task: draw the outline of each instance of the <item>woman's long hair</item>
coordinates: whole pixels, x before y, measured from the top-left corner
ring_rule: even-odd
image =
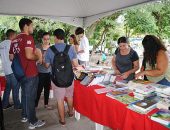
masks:
[[[151,69],[155,69],[155,65],[157,60],[158,53],[161,49],[162,50],[166,51],[166,49],[161,40],[156,37],[157,36],[151,35],[146,35],[143,40],[142,43],[142,44],[144,48],[144,59],[145,59],[148,64],[149,62],[149,65],[153,68]]]
[[[73,34],[69,36],[72,38],[73,38],[74,45],[79,45],[75,35]]]

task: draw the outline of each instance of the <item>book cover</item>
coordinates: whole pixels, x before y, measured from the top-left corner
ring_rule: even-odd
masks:
[[[157,108],[162,109],[170,110],[170,97],[166,98],[160,99],[162,100],[157,103]]]
[[[125,104],[131,104],[137,101],[139,101],[139,99],[133,97],[128,95],[121,95],[123,96],[119,96],[115,98],[117,100]]]
[[[134,91],[140,93],[145,94],[149,94],[155,91],[155,87],[148,85],[144,86],[136,86],[134,89]]]
[[[87,76],[79,83],[86,86],[87,86],[91,83],[94,78],[93,76]]]
[[[154,84],[152,85],[156,88],[156,92],[163,93],[161,94],[169,95],[170,97],[170,86],[163,85],[159,84]]]
[[[168,126],[169,124],[170,126],[170,111],[169,110],[161,109],[160,110],[151,116],[151,119],[155,121]]]
[[[113,84],[112,87],[117,90],[125,88],[123,89],[125,89],[129,88],[128,87],[124,85],[117,84]]]
[[[105,95],[112,98],[118,97],[116,96],[121,96],[127,94],[129,94],[129,90],[127,89],[123,89],[125,90],[114,90],[110,92],[109,92]]]
[[[136,99],[137,98],[141,100],[145,100],[143,99],[151,97],[156,96],[156,93],[154,92],[146,94],[136,93],[138,92],[133,92],[133,93]]]
[[[156,103],[157,105],[158,99],[155,97],[151,97],[153,98],[149,98],[139,101],[136,102],[132,105],[137,109],[138,109],[142,111],[146,111],[150,110],[154,108],[156,108]]]
[[[94,91],[98,94],[106,93],[112,91],[114,89],[111,87],[107,87],[105,88],[95,89]]]

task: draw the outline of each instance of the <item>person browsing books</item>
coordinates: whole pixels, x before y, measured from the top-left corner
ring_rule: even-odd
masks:
[[[146,75],[148,80],[150,81],[164,85],[166,85],[170,86],[170,65],[168,57],[167,50],[160,39],[153,35],[146,35],[143,40],[142,43],[142,44],[144,48],[144,58],[146,61],[146,67],[144,71],[140,71],[140,72],[136,74],[136,78],[138,78],[142,76]]]
[[[139,58],[137,52],[135,51],[130,47],[129,48],[128,39],[127,37],[120,37],[118,40],[118,46],[119,46],[116,50],[114,55],[112,59],[112,66],[116,75],[121,75],[121,79],[122,78],[125,80],[130,81],[128,80],[133,80],[135,77],[135,73],[139,68]]]

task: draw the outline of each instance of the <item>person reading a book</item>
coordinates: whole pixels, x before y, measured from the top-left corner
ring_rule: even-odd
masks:
[[[136,74],[136,78],[138,78],[142,76],[146,75],[148,80],[150,81],[164,85],[166,85],[170,86],[170,65],[168,57],[167,50],[160,39],[153,35],[146,35],[143,40],[142,43],[142,44],[144,48],[144,58],[146,61],[146,67],[144,71],[140,71],[140,72]]]
[[[118,46],[119,46],[116,50],[114,55],[112,59],[112,66],[116,75],[121,75],[121,78],[128,81],[131,80],[133,80],[135,77],[135,73],[139,68],[139,58],[137,52],[130,47],[128,43],[128,38],[126,37],[120,37],[118,40]]]

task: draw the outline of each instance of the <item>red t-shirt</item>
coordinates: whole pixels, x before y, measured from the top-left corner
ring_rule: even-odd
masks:
[[[33,48],[33,51],[35,51],[35,45],[33,37],[31,35],[27,35],[27,34],[22,33],[20,34],[12,41],[9,53],[12,54],[18,53],[21,61],[21,64],[23,68],[25,71],[26,78],[27,77],[33,77],[37,75],[38,73],[37,67],[36,65],[36,61],[32,60],[28,60],[26,57],[25,52],[25,48],[28,47]]]

